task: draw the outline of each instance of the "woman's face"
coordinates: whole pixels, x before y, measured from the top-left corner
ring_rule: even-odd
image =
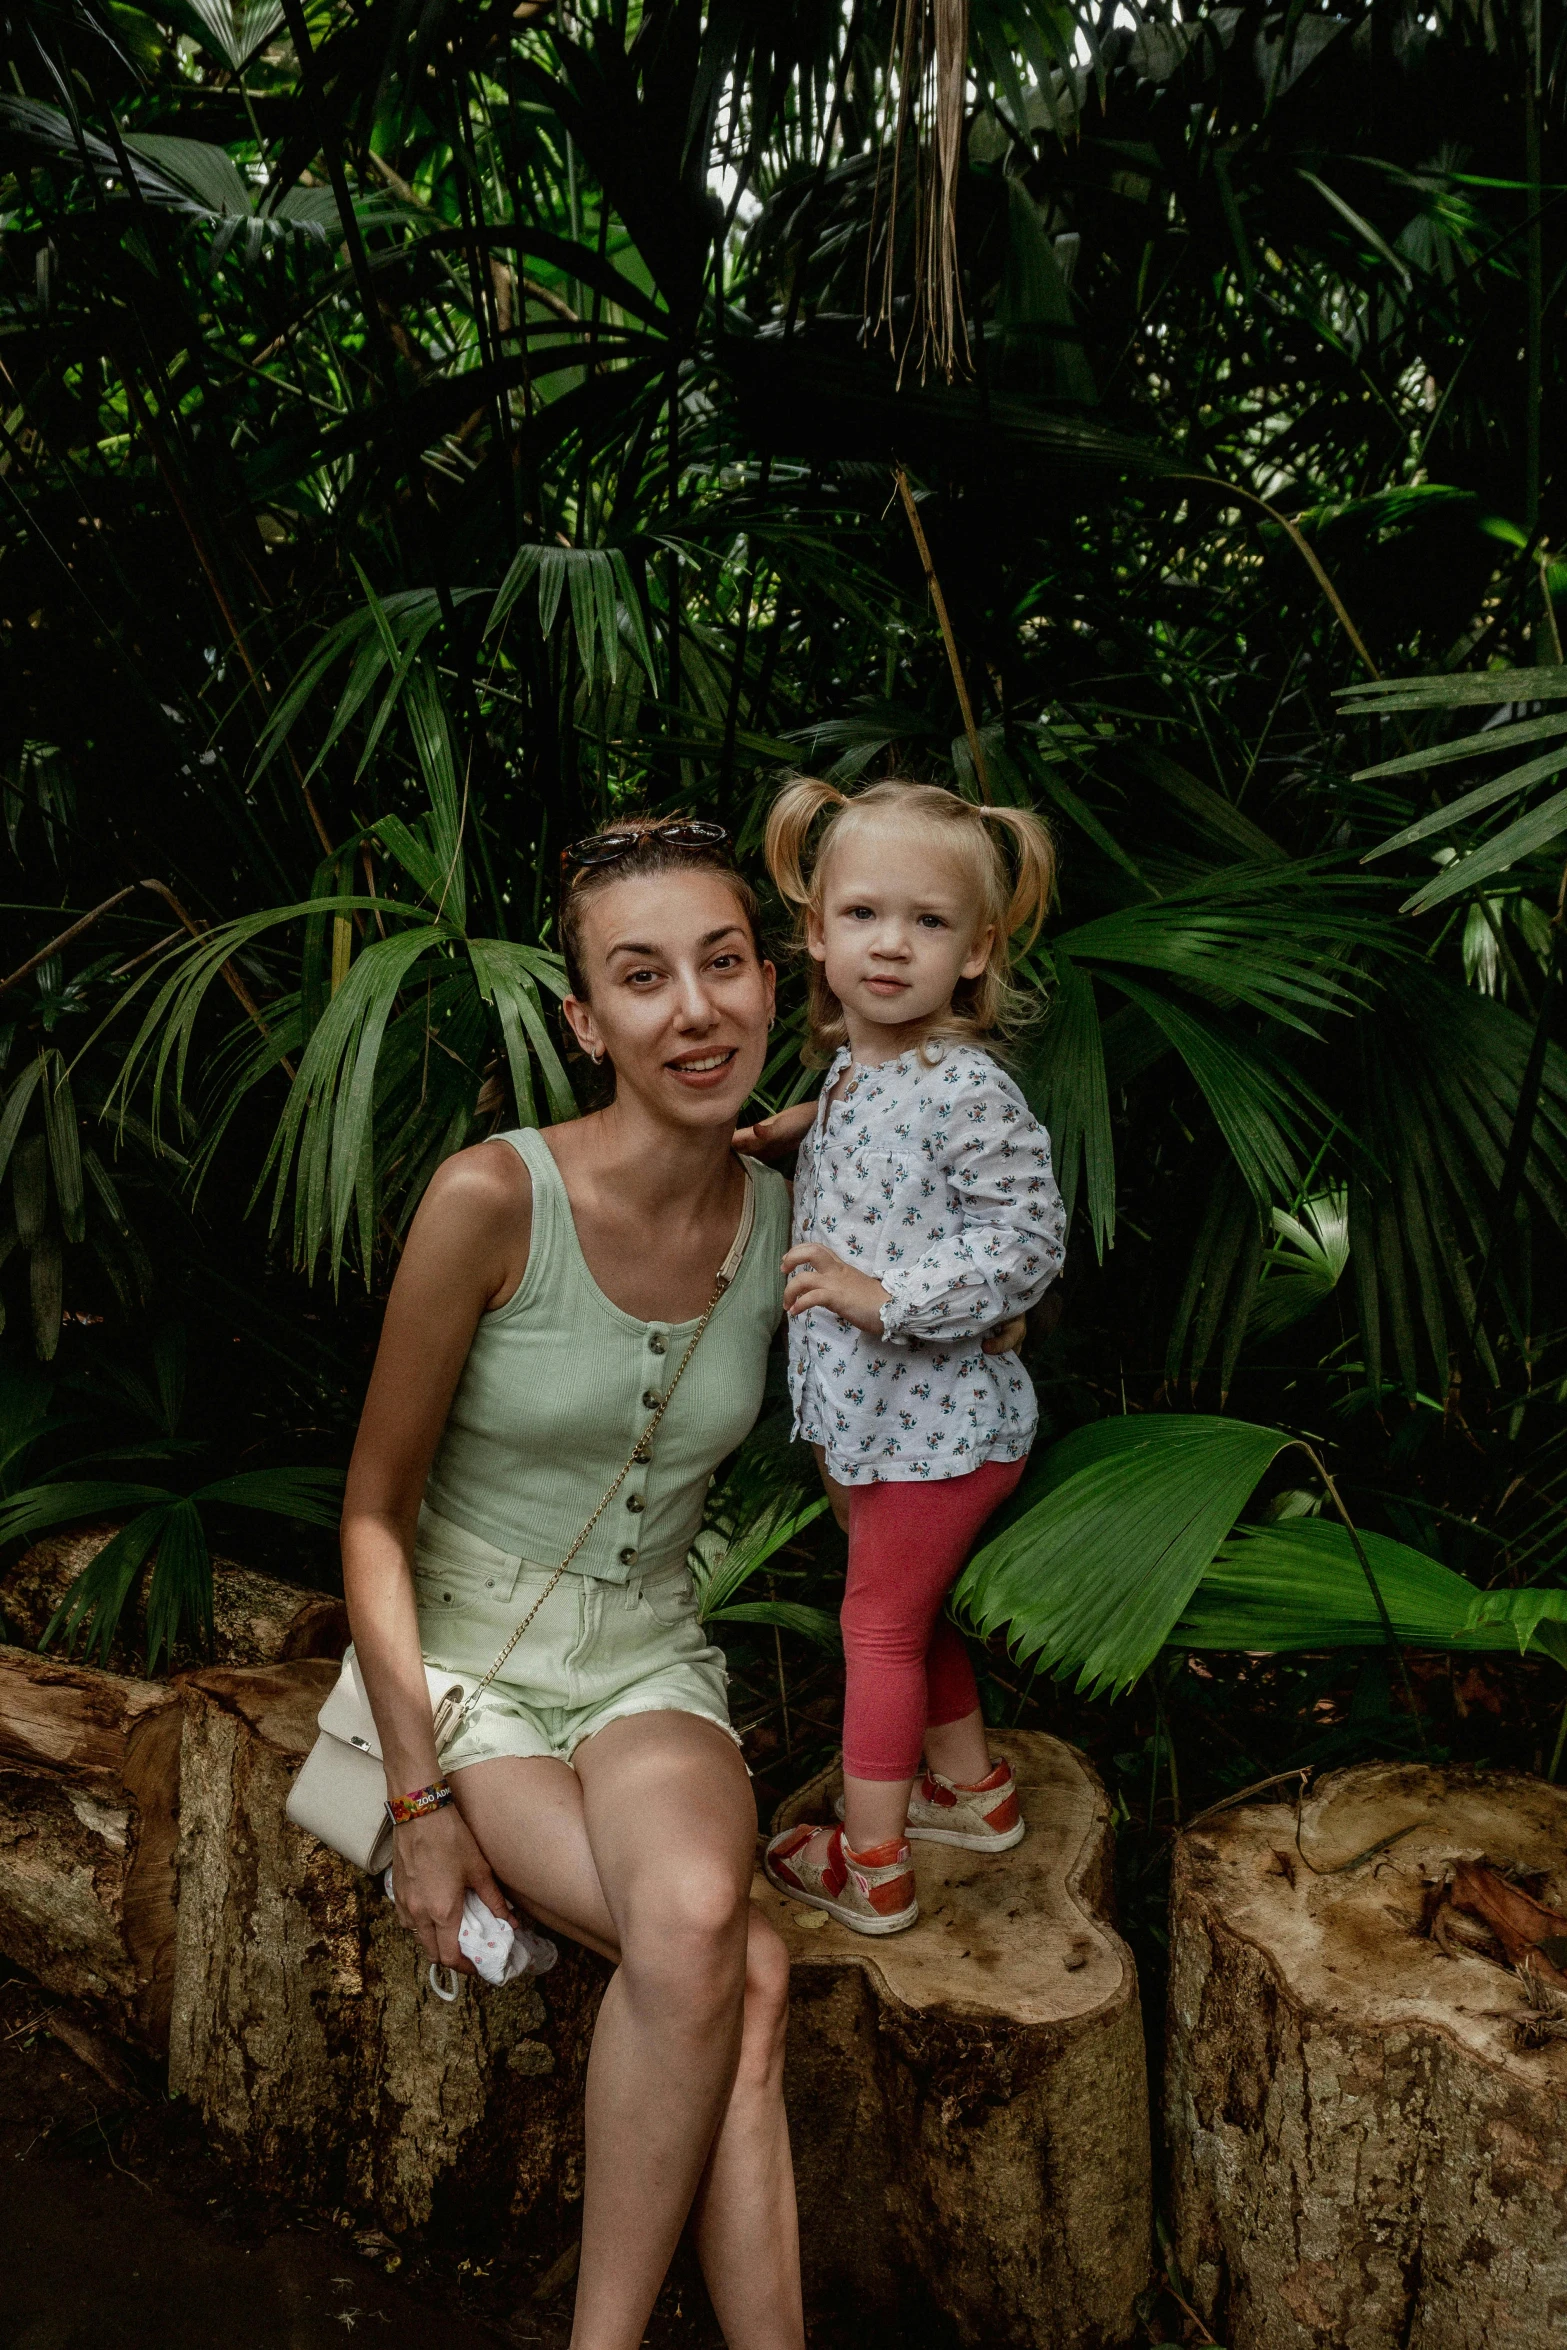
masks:
[[[761,1074],[774,999],[775,968],[759,959],[740,901],[722,873],[701,867],[688,874],[629,875],[595,890],[583,911],[579,943],[589,999],[568,998],[564,1009],[585,1051],[602,1050],[615,1069],[617,1100],[635,1099],[662,1121],[683,1126],[731,1126]]]

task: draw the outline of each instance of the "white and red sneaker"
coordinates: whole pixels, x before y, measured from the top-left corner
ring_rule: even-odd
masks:
[[[820,1858],[812,1859],[807,1848],[821,1831],[816,1825],[801,1823],[772,1838],[765,1850],[764,1871],[770,1882],[789,1899],[820,1910],[856,1932],[882,1937],[910,1928],[919,1917],[909,1842],[898,1837],[857,1854],[847,1845],[841,1826],[834,1826]]]
[[[972,1786],[963,1786],[928,1769],[916,1783],[911,1797],[907,1833],[910,1837],[973,1850],[1007,1850],[1021,1841],[1026,1832],[1010,1763],[1002,1759],[985,1779]]]

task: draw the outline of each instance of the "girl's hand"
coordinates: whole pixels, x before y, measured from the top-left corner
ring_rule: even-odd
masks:
[[[875,1278],[844,1263],[820,1242],[793,1247],[781,1260],[786,1279],[785,1306],[790,1317],[816,1306],[825,1307],[868,1335],[882,1335],[881,1309],[890,1302],[890,1293]]]
[[[992,1356],[1016,1351],[1023,1343],[1029,1327],[1025,1316],[1017,1315],[994,1326],[982,1339],[982,1352]]]
[[[816,1115],[816,1101],[796,1104],[750,1126],[737,1129],[733,1138],[733,1149],[766,1161],[787,1157],[809,1131]]]
[[[466,1823],[454,1806],[449,1805],[394,1828],[393,1890],[398,1921],[414,1933],[429,1958],[457,1972],[472,1975],[477,1971],[460,1949],[458,1938],[467,1890],[472,1889],[493,1915],[516,1922],[516,1914]]]

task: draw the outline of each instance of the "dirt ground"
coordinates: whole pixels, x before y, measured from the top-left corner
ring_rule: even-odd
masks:
[[[0,1977],[0,2350],[210,2350],[219,2341],[237,2341],[247,2350],[340,2350],[346,2338],[388,2350],[541,2350],[564,2350],[570,2325],[570,2276],[530,2273],[525,2264],[475,2268],[428,2253],[404,2255],[384,2237],[342,2224],[337,2217],[239,2197],[204,2151],[191,2115],[162,2094],[152,2069],[138,2076],[80,2012],[15,1974]],[[681,2273],[667,2287],[646,2338],[653,2350],[707,2350],[721,2341],[699,2282]]]

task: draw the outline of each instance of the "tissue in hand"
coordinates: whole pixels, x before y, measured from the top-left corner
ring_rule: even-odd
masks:
[[[542,1974],[555,1965],[558,1953],[552,1941],[502,1917],[497,1919],[471,1889],[466,1895],[458,1945],[483,1981],[496,1986],[531,1973]]]
[[[466,1893],[458,1946],[483,1981],[495,1987],[532,1973],[542,1975],[557,1963],[558,1949],[549,1939],[503,1917],[496,1917],[471,1889]],[[392,1869],[386,1869],[383,1886],[388,1899],[394,1898]]]

